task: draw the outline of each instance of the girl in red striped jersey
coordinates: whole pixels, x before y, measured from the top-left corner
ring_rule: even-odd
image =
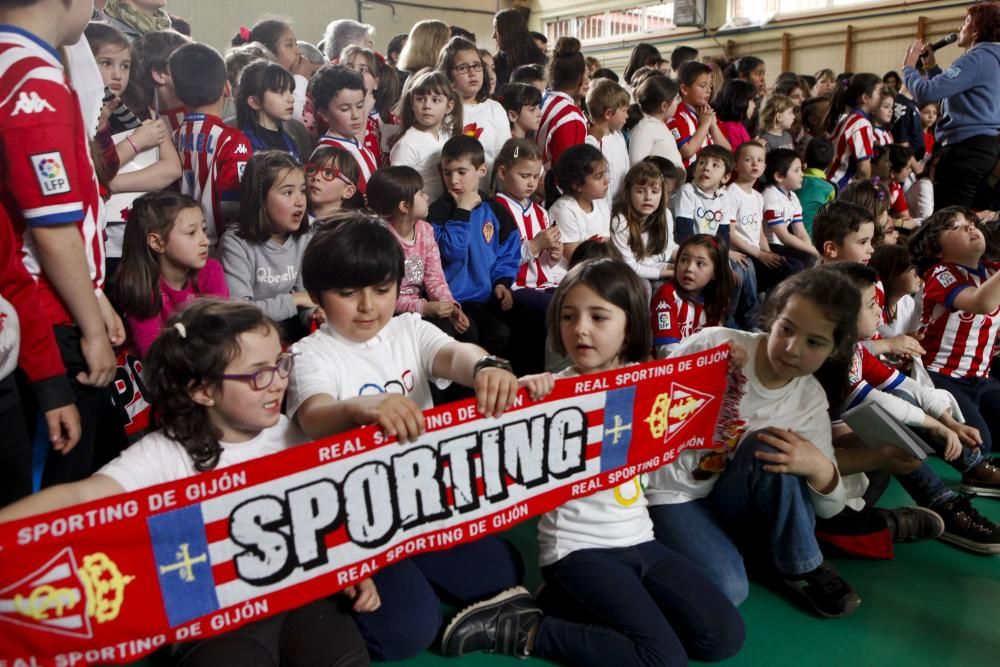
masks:
[[[923,362],[935,386],[949,391],[956,399],[968,426],[978,429],[982,439],[980,460],[963,470],[962,483],[966,490],[982,495],[1000,496],[1000,470],[989,456],[994,431],[1000,434],[1000,382],[991,375],[992,361],[997,350],[997,336],[1000,331],[1000,264],[986,260],[987,242],[974,211],[956,206],[942,209],[931,216],[919,227],[910,242],[910,249],[923,276],[921,342],[925,350]]]
[[[589,86],[589,77],[584,57],[580,51],[580,41],[571,37],[560,37],[549,64],[549,90],[544,97],[542,105],[542,119],[535,139],[542,151],[543,161],[547,168],[555,164],[566,149],[572,146],[584,143],[587,135],[587,122],[579,103],[585,96]]]
[[[717,326],[726,320],[733,280],[729,265],[727,248],[712,236],[699,234],[688,237],[678,249],[676,269],[672,278],[658,289],[651,302],[651,319],[655,357],[665,359],[682,340],[708,326]]]
[[[870,117],[881,107],[881,78],[874,74],[862,73],[853,75],[849,80],[840,82],[834,94],[826,120],[826,126],[832,137],[836,152],[834,163],[827,171],[827,177],[841,188],[846,187],[853,178],[866,179],[871,176],[871,161],[874,152],[875,136]]]

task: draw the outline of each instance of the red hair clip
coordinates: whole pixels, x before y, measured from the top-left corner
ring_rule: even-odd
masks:
[[[252,34],[250,29],[244,25],[239,28],[239,34],[242,39],[246,42],[251,41],[251,36]]]

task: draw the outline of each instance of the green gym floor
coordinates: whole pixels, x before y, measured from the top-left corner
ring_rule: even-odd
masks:
[[[822,620],[761,585],[752,584],[749,598],[740,608],[747,625],[747,640],[740,654],[722,664],[728,667],[788,667],[806,665],[817,667],[861,667],[880,665],[914,667],[983,666],[1000,664],[1000,556],[979,556],[936,541],[898,546],[894,561],[872,561],[833,556],[830,560],[863,599],[855,614],[840,620]],[[544,665],[542,660],[517,661],[513,658],[482,655],[453,660],[428,652],[414,659],[397,664],[418,667],[474,667],[486,665]],[[507,535],[530,561],[526,584],[533,591],[541,581],[535,562],[535,521],[529,521],[515,528]],[[885,507],[913,504],[895,481],[879,504]],[[993,521],[1000,521],[1000,499],[976,498],[973,505]],[[957,484],[958,474],[938,460],[931,463],[947,482]],[[161,667],[169,663],[159,655],[137,664]]]

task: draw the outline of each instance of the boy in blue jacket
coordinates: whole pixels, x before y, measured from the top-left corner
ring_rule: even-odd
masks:
[[[485,154],[481,143],[473,137],[461,135],[450,138],[442,147],[440,164],[445,192],[429,209],[428,220],[434,227],[445,276],[454,297],[470,320],[469,337],[493,354],[505,355],[511,336],[509,323],[513,301],[511,286],[519,270],[521,257],[521,238],[516,223],[504,207],[477,189],[481,180],[486,174]]]

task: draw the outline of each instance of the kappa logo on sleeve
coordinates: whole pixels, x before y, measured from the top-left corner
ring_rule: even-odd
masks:
[[[32,91],[30,94],[24,92],[20,92],[14,110],[11,114],[12,117],[22,113],[27,114],[32,114],[47,111],[56,111],[47,100],[39,96],[37,92]]]
[[[60,151],[55,151],[47,153],[29,156],[43,196],[50,196],[68,193],[71,189],[69,180]]]

